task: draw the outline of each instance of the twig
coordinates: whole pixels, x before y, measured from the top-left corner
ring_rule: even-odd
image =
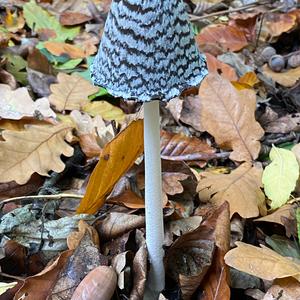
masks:
[[[211,154],[205,153],[197,153],[182,155],[175,156],[171,156],[161,155],[161,158],[166,160],[179,161],[200,161],[198,160],[204,161],[208,161],[214,159],[226,159],[230,156],[231,152],[223,152],[219,153],[209,153]]]
[[[41,195],[25,196],[15,197],[11,198],[1,201],[1,205],[12,202],[16,202],[23,201],[28,200],[26,201],[35,200],[40,200],[44,201],[49,200],[61,200],[67,198],[71,198],[82,199],[83,197],[83,195],[70,194],[56,194],[54,195]]]
[[[0,276],[2,276],[8,278],[14,279],[20,281],[25,281],[25,278],[18,276],[11,275],[3,272],[0,272]]]
[[[233,12],[237,12],[253,8],[262,6],[266,4],[268,4],[271,2],[268,0],[267,1],[257,2],[251,4],[245,5],[241,7],[237,8],[230,8],[230,9],[212,13],[201,16],[189,15],[190,17],[190,21],[197,21],[221,15],[228,14]]]

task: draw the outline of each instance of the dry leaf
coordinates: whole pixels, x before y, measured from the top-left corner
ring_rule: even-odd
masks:
[[[213,72],[217,73],[230,81],[235,81],[238,79],[237,76],[235,69],[228,65],[220,61],[212,55],[209,53],[205,53],[209,73],[213,73]]]
[[[289,277],[287,278],[277,279],[274,281],[272,286],[270,287],[262,300],[273,300],[277,299],[288,300],[299,300],[300,298],[300,284],[296,279]]]
[[[263,20],[263,25],[262,30],[264,34],[267,33],[269,37],[277,37],[281,35],[282,33],[287,32],[294,28],[297,24],[296,19],[297,19],[295,15],[284,13],[279,14],[277,13],[267,13],[269,14],[265,14],[265,16]]]
[[[267,280],[273,280],[279,278],[283,278],[291,276],[300,281],[300,264],[287,257],[283,257],[274,251],[264,246],[261,248],[241,242],[236,242],[237,247],[229,251],[225,256],[225,260],[226,264],[232,267],[241,271],[260,278]]]
[[[59,20],[62,25],[67,26],[71,26],[81,24],[91,20],[93,18],[83,13],[68,11],[67,12],[63,12],[60,16]]]
[[[71,249],[66,251],[62,252],[59,256],[54,262],[39,273],[31,277],[26,277],[24,284],[20,290],[16,294],[14,298],[15,300],[19,299],[34,300],[46,300],[50,293],[51,288],[56,280],[61,270],[67,262],[68,258],[72,255],[73,251]]]
[[[75,74],[70,75],[62,73],[59,73],[57,77],[58,83],[50,85],[50,89],[52,93],[49,97],[50,103],[55,106],[56,110],[61,112],[67,110],[80,110],[82,106],[88,102],[88,96],[97,92],[99,88],[94,86],[88,81],[79,75]]]
[[[161,155],[163,159],[174,160],[201,160],[208,161],[211,153],[212,155],[216,150],[210,146],[206,142],[195,137],[189,137],[182,134],[176,134],[172,133],[162,130],[161,133]]]
[[[133,164],[136,159],[143,151],[143,120],[139,120],[133,122],[123,131],[118,135],[109,143],[105,146],[101,154],[99,161],[92,174],[89,181],[86,193],[79,206],[77,213],[85,212],[88,213],[94,213],[105,203],[105,198],[112,189],[115,184],[120,178]]]
[[[262,69],[263,73],[265,76],[270,78],[277,83],[285,87],[291,87],[295,85],[296,83],[300,78],[300,67],[290,69],[283,72],[275,72],[270,69],[267,64],[265,64]]]
[[[66,55],[72,59],[83,58],[87,57],[86,56],[85,51],[76,46],[69,44],[61,42],[49,41],[46,42],[44,42],[44,47],[52,54],[56,56],[59,56]]]
[[[263,135],[263,130],[259,124],[255,119],[256,99],[255,92],[250,90],[237,91],[231,84],[231,83],[220,76],[215,74],[209,74],[203,81],[200,87],[199,94],[201,101],[201,124],[206,131],[213,135],[216,141],[221,147],[233,149],[230,158],[237,161],[251,161],[257,159],[261,146],[259,140]]]
[[[44,117],[55,117],[55,114],[50,108],[49,102],[47,98],[41,98],[35,101],[33,101],[26,87],[19,88],[15,90],[12,90],[9,85],[0,84],[0,117],[6,119],[19,120],[24,117],[33,117],[38,110]]]
[[[37,173],[44,176],[48,176],[48,172],[52,170],[56,172],[62,172],[65,166],[60,157],[62,154],[69,157],[73,155],[73,148],[68,144],[64,140],[67,134],[72,127],[70,125],[42,126],[33,125],[31,126],[27,126],[25,131],[5,131],[1,134],[5,141],[0,141],[0,182],[8,182],[14,180],[19,184],[25,184],[30,178],[33,173]]]
[[[206,202],[210,201],[218,206],[225,201],[228,201],[230,205],[230,213],[231,217],[236,211],[242,218],[250,218],[259,216],[259,212],[264,215],[266,211],[264,194],[261,190],[262,185],[261,181],[262,175],[262,169],[254,166],[248,163],[244,163],[234,170],[229,174],[217,174],[206,172],[201,173],[201,178],[198,185],[197,190],[199,193],[199,197],[201,201]]]
[[[216,25],[212,25],[208,26],[201,30],[201,33],[196,36],[196,40],[199,45],[201,50],[205,52],[208,52],[215,56],[224,52],[233,51],[238,51],[245,47],[248,43],[245,36],[243,32],[236,27],[225,25],[218,24]]]

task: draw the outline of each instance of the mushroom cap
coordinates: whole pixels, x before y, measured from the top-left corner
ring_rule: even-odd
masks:
[[[139,101],[168,100],[178,96],[184,90],[190,87],[199,85],[201,81],[207,74],[207,69],[205,57],[199,53],[191,28],[183,0],[113,0],[105,26],[99,49],[91,68],[91,75],[95,84],[106,88],[112,95],[126,99]]]

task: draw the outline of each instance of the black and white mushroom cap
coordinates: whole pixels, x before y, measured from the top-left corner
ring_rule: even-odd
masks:
[[[198,86],[207,73],[207,68],[205,58],[199,51],[195,42],[184,3],[180,0],[113,0],[111,6],[105,26],[98,53],[91,67],[91,75],[95,84],[105,88],[114,96],[129,100],[143,101],[162,100],[167,101],[179,95],[184,90],[190,87]]]

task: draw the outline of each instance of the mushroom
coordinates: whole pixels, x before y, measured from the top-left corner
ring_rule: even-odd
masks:
[[[164,254],[163,247],[164,234],[163,223],[160,145],[159,100],[167,101],[177,96],[187,88],[199,85],[207,73],[205,58],[199,52],[189,23],[185,5],[182,0],[113,0],[106,22],[99,49],[91,68],[91,75],[94,83],[107,89],[110,94],[124,99],[144,102],[144,133],[145,185],[146,240],[150,263],[150,269],[145,292],[149,299],[157,299],[159,294],[164,289],[165,277],[163,259]]]

